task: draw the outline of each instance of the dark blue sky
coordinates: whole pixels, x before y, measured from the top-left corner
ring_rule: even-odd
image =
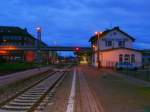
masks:
[[[93,0],[1,0],[0,5],[0,25],[7,25],[25,27],[35,36],[35,27],[40,25],[43,29],[43,39],[47,44],[52,45],[57,44],[55,45],[74,46],[89,46],[88,40],[92,34],[96,31],[101,31],[114,26],[120,26],[122,30],[128,33],[136,39],[135,48],[150,48],[150,0]]]

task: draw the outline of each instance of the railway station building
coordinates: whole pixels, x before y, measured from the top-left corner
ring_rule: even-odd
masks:
[[[111,68],[116,66],[116,64],[122,62],[133,63],[139,66],[142,66],[142,55],[141,51],[133,48],[133,44],[135,40],[134,38],[125,32],[123,31],[118,27],[113,27],[115,28],[104,30],[106,31],[100,32],[99,32],[90,38],[89,42],[91,42],[92,52],[92,65],[97,67],[99,66],[109,68],[107,67]]]

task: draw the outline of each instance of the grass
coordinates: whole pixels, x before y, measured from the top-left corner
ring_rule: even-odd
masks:
[[[18,72],[24,70],[30,69],[34,68],[39,67],[39,64],[35,63],[29,63],[21,62],[17,62],[15,63],[0,63],[0,76],[11,73]],[[47,65],[41,65],[41,67],[45,66]]]
[[[138,90],[140,94],[141,95],[147,99],[147,98],[150,99],[150,87],[141,87],[143,88],[139,88],[139,90]],[[144,112],[150,112],[150,105],[146,106],[144,108]]]
[[[0,69],[1,71],[5,71],[9,70],[12,71],[25,69],[32,68],[38,65],[34,64],[35,63],[1,63],[0,65]]]
[[[138,86],[134,84],[130,83],[126,80],[122,78],[112,75],[108,75],[107,77],[103,79],[105,86],[106,84],[111,92],[112,90],[112,96],[114,101],[118,100],[116,99],[120,99],[124,100],[130,104],[128,105],[132,105],[136,107],[141,108],[145,110],[144,112],[150,112],[150,87],[144,87]]]
[[[118,72],[131,76],[136,78],[139,79],[147,81],[150,81],[150,70],[140,71],[127,71],[123,70],[125,71],[118,71]]]
[[[150,107],[145,107],[144,112],[150,112]]]
[[[150,99],[150,87],[142,87],[138,90],[141,90],[139,92],[145,95],[149,96]]]

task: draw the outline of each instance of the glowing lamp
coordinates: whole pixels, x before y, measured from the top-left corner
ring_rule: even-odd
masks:
[[[97,46],[94,45],[91,47],[95,48]]]
[[[102,34],[102,32],[95,32],[95,35]]]
[[[41,32],[41,27],[37,27],[36,30],[39,32]]]
[[[4,42],[8,41],[4,39],[3,42]]]
[[[98,35],[98,32],[95,32],[95,35]]]
[[[101,34],[104,32],[99,32]]]

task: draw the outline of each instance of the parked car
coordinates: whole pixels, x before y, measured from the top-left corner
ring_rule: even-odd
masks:
[[[139,66],[134,63],[124,62],[120,62],[116,64],[116,69],[121,70],[123,69],[136,70],[141,67],[139,67]]]

